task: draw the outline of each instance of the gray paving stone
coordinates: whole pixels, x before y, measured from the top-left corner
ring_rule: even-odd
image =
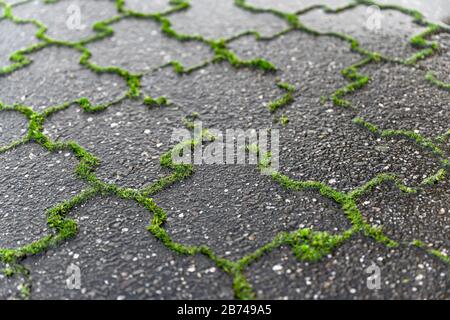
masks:
[[[93,25],[97,22],[113,17],[117,14],[115,1],[107,0],[97,0],[93,1],[85,0],[64,0],[46,4],[43,1],[36,0],[13,7],[13,14],[21,19],[34,19],[43,23],[48,29],[46,34],[51,38],[58,40],[75,42],[92,36],[96,34],[93,30]]]
[[[33,109],[41,111],[51,106],[57,106],[86,96],[94,105],[114,101],[128,90],[123,79],[113,74],[97,74],[78,63],[82,53],[72,49],[55,47],[47,47],[28,56],[34,63],[9,75],[0,78],[0,99],[6,104],[24,104],[33,107]]]
[[[445,83],[450,84],[450,34],[446,33],[442,33],[432,36],[431,40],[439,43],[439,49],[438,53],[420,62],[421,66],[422,65],[434,74],[437,79]]]
[[[0,217],[1,221],[0,228],[2,236],[0,242],[0,248],[17,248],[38,240],[49,233],[45,210],[71,198],[86,186],[75,177],[75,167],[78,162],[70,152],[50,153],[35,143],[20,146],[13,150],[0,154],[1,163],[0,186],[1,191],[0,204]]]
[[[270,177],[261,175],[259,171],[255,166],[233,165],[208,165],[199,167],[197,171],[192,178],[156,196],[155,200],[157,204],[167,211],[168,217],[166,229],[174,240],[189,245],[208,245],[219,255],[235,260],[251,253],[263,245],[269,242],[279,233],[283,231],[291,231],[308,227],[318,231],[341,232],[351,227],[338,205],[314,193],[286,191],[273,182]]]
[[[178,255],[168,250],[146,230],[151,218],[151,214],[133,202],[108,197],[95,199],[74,210],[71,216],[78,221],[80,229],[77,237],[42,255],[28,259],[25,264],[31,269],[34,285],[30,296],[34,299],[206,299],[229,299],[233,298],[231,279],[207,259],[201,256],[189,257]],[[69,290],[66,282],[70,275],[66,274],[67,268],[73,264],[80,268],[81,290]]]
[[[448,249],[450,246],[450,230],[449,217],[448,213],[450,200],[449,183],[448,179],[445,181],[435,186],[429,187],[417,194],[405,195],[407,194],[401,194],[391,186],[384,186],[369,195],[364,196],[360,201],[363,214],[367,220],[376,225],[382,225],[384,230],[390,237],[399,241],[412,241],[418,239],[447,255],[449,255]]]
[[[0,111],[0,148],[5,147],[16,141],[21,139],[25,136],[27,131],[28,123],[27,119],[22,115],[16,112],[8,111]]]
[[[14,23],[9,20],[0,20],[0,34],[2,34],[2,40],[0,44],[0,69],[10,65],[12,63],[9,58],[12,54],[21,49],[25,49],[38,42],[38,40],[35,36],[37,29],[34,25],[28,24],[23,24],[19,25]]]
[[[378,3],[383,4],[390,4],[399,5],[404,7],[413,9],[417,10],[423,14],[425,18],[432,22],[449,25],[450,21],[448,21],[449,14],[450,10],[450,5],[448,1],[442,0],[431,0],[427,1],[409,0],[379,0]]]
[[[383,129],[397,129],[412,130],[430,138],[445,133],[449,128],[448,116],[450,112],[450,93],[437,87],[425,80],[425,71],[399,65],[385,65],[370,65],[361,69],[361,73],[368,75],[371,79],[369,84],[357,92],[346,97],[359,111],[359,116]]]
[[[341,191],[349,191],[367,182],[379,174],[384,173],[393,173],[409,186],[418,186],[426,177],[437,172],[440,167],[440,162],[433,154],[409,140],[402,138],[380,138],[370,133],[364,128],[351,124],[352,114],[346,115],[340,114],[331,108],[324,106],[314,111],[303,112],[297,111],[295,118],[290,114],[291,121],[288,127],[280,132],[280,171],[295,179],[322,181]],[[301,103],[295,103],[293,108],[300,110]]]
[[[28,282],[25,276],[21,274],[18,274],[11,277],[8,277],[0,273],[0,300],[18,300],[23,298],[20,291],[21,287],[29,283]],[[0,269],[4,270],[3,269],[8,266],[5,264],[0,263]]]
[[[264,36],[269,36],[285,29],[287,25],[283,20],[270,14],[255,14],[244,10],[235,6],[233,0],[228,0],[212,2],[208,0],[195,0],[190,2],[191,6],[189,10],[176,13],[170,16],[173,29],[179,33],[194,35],[200,35],[206,38],[211,39],[227,38],[249,30],[257,31]]]
[[[305,1],[285,0],[274,1],[270,0],[248,0],[247,3],[255,7],[267,9],[274,9],[279,11],[286,12],[294,13],[303,10],[307,9],[313,6],[324,5],[330,8],[334,9],[342,7],[352,2],[348,0],[327,0],[329,1],[321,0],[303,0]]]
[[[46,125],[45,130],[51,138],[61,141],[74,140],[102,161],[96,173],[98,177],[109,183],[116,183],[122,186],[139,188],[149,184],[171,172],[162,169],[159,163],[161,155],[170,150],[178,141],[171,142],[172,131],[182,126],[183,112],[175,106],[170,106],[159,108],[150,108],[138,102],[126,100],[120,104],[113,106],[105,111],[97,113],[86,113],[76,106],[70,108],[51,117]]]
[[[388,249],[369,240],[356,236],[319,263],[299,262],[288,248],[274,251],[257,262],[248,269],[245,275],[260,299],[448,299],[450,282],[448,271],[448,267],[439,260],[426,255],[418,248],[408,248]],[[373,263],[380,268],[380,290],[369,289],[367,285],[368,278],[375,273],[371,269],[367,270]],[[284,288],[281,292],[274,283]]]
[[[418,188],[415,194],[403,194],[390,182],[370,190],[356,202],[367,223],[382,227],[384,233],[401,245],[391,249],[363,235],[355,235],[318,262],[299,262],[287,246],[266,254],[242,270],[258,299],[449,299],[449,206],[450,200],[448,174],[438,183],[422,188],[421,182],[442,167],[438,158],[409,138],[377,136],[351,121],[358,116],[384,129],[412,130],[434,141],[443,151],[443,158],[450,158],[450,139],[435,139],[449,130],[449,92],[426,80],[425,75],[432,70],[438,80],[449,83],[449,36],[443,31],[426,38],[440,43],[440,49],[414,66],[374,62],[359,71],[372,79],[365,87],[343,97],[353,103],[351,108],[334,107],[329,96],[349,83],[340,72],[366,57],[351,50],[349,42],[330,36],[314,36],[296,29],[270,40],[241,35],[226,44],[242,60],[262,58],[277,66],[277,72],[232,67],[228,61],[212,62],[190,73],[179,75],[170,66],[160,66],[176,59],[189,69],[213,57],[213,51],[200,41],[184,42],[165,36],[155,21],[128,17],[110,25],[115,34],[86,46],[93,54],[91,61],[99,65],[119,67],[141,75],[142,95],[136,99],[127,98],[102,111],[87,113],[74,104],[51,115],[44,123],[43,133],[56,142],[74,141],[101,161],[95,173],[100,180],[122,187],[143,188],[172,172],[160,166],[160,157],[179,141],[171,139],[175,129],[185,128],[185,119],[194,114],[206,129],[269,129],[280,132],[280,172],[295,180],[322,181],[337,191],[348,192],[382,173],[396,174],[404,184]],[[154,215],[135,202],[106,195],[98,195],[66,214],[80,225],[77,236],[48,250],[19,261],[30,271],[31,279],[19,274],[9,278],[0,272],[0,299],[22,299],[20,284],[31,280],[31,299],[233,299],[233,279],[205,255],[183,256],[169,249],[147,230]],[[339,205],[315,191],[290,192],[257,170],[256,165],[195,165],[195,174],[151,196],[168,215],[163,226],[174,241],[186,245],[208,245],[219,256],[234,261],[270,242],[280,232],[304,228],[336,234],[352,227]],[[50,153],[32,141],[0,154],[0,248],[18,248],[52,232],[46,224],[46,210],[79,193],[89,186],[75,176],[76,157],[70,152]],[[51,46],[28,55],[32,64],[0,78],[0,100],[4,105],[25,104],[37,111],[86,97],[95,105],[117,101],[128,89],[124,79],[112,73],[98,74],[79,64],[81,52],[65,47]],[[318,8],[298,15],[301,22],[325,32],[343,32],[359,40],[364,49],[378,51],[390,57],[406,58],[420,51],[409,44],[410,37],[426,29],[404,14],[391,10],[379,12],[363,7],[328,15]],[[236,6],[233,0],[213,1],[191,0],[191,7],[167,16],[176,32],[218,40],[254,30],[267,37],[288,28],[287,22],[272,13],[253,13]],[[37,0],[14,6],[14,15],[37,19],[49,27],[47,35],[58,40],[77,41],[95,35],[92,24],[119,14],[114,0],[78,1],[63,0],[49,5]],[[7,66],[10,53],[37,42],[32,24],[17,25],[0,18],[0,67]],[[0,111],[0,149],[25,136],[28,124],[24,116],[16,112]],[[348,1],[281,1],[247,0],[250,5],[293,13],[321,3],[337,9]],[[167,0],[149,1],[125,0],[125,8],[144,13],[153,13],[174,7]],[[295,85],[294,100],[271,114],[267,106],[287,93],[276,85],[281,81]],[[406,6],[423,9],[427,19],[441,22],[446,10],[434,11],[432,6],[443,1],[418,2],[409,0]],[[375,262],[381,269],[381,290],[369,290],[367,268]],[[81,289],[70,290],[66,282],[69,265],[81,268]],[[169,106],[149,107],[142,103],[144,96],[169,98]],[[75,22],[71,5],[79,5],[83,30],[71,30],[66,23]],[[415,239],[425,242],[426,248],[408,246]],[[381,31],[370,31],[380,17]],[[441,253],[442,259],[430,253],[430,248]],[[404,0],[386,0],[381,2],[398,4]],[[0,261],[0,270],[9,266]]]
[[[323,32],[337,32],[348,35],[359,41],[362,48],[368,50],[378,52],[386,56],[396,58],[407,58],[416,52],[409,43],[409,39],[413,36],[425,30],[427,28],[415,24],[412,17],[394,10],[379,10],[373,7],[359,6],[357,8],[336,14],[327,14],[321,9],[311,11],[298,17],[302,23],[307,27]]]
[[[217,129],[259,129],[271,127],[272,120],[266,106],[270,101],[280,98],[284,92],[275,85],[276,79],[274,74],[244,68],[237,70],[225,63],[216,63],[187,75],[180,76],[167,69],[160,72],[144,76],[142,80],[142,89],[144,93],[154,97],[166,95],[170,100],[184,111],[186,115],[197,112],[204,128]]]
[[[182,42],[168,37],[162,33],[160,24],[152,20],[132,19],[126,19],[111,25],[115,32],[112,37],[88,45],[88,49],[93,53],[92,61],[102,66],[118,66],[135,73],[139,73],[148,72],[171,61],[178,61],[187,69],[203,63],[204,61],[212,59],[212,53],[209,47],[205,44],[196,41]]]
[[[164,12],[174,7],[170,5],[170,0],[126,0],[125,3],[125,8],[136,12],[149,13],[153,13]]]
[[[257,41],[252,37],[243,37],[230,43],[230,49],[234,50],[242,59],[251,59],[257,57],[263,58],[271,62],[279,69],[277,74],[282,81],[285,81],[297,87],[297,95],[302,96],[319,98],[322,96],[329,96],[337,89],[347,84],[347,82],[340,73],[341,70],[357,62],[363,58],[359,55],[351,52],[349,44],[333,37],[316,37],[297,31],[292,31],[272,41]]]

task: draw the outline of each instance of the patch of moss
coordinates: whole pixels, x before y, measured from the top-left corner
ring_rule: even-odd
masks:
[[[156,98],[156,99],[149,96],[146,96],[144,99],[143,103],[148,106],[151,107],[158,107],[165,106],[170,104],[169,100],[165,97],[163,96]]]

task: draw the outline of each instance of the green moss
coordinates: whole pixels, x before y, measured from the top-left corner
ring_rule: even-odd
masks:
[[[280,122],[283,127],[285,127],[289,122],[289,118],[287,116],[283,115],[280,118]]]
[[[406,186],[394,175],[380,174],[365,184],[347,193],[341,192],[319,181],[296,181],[277,172],[272,172],[272,179],[281,186],[292,191],[311,190],[334,202],[339,206],[352,225],[350,229],[338,234],[301,229],[290,233],[282,232],[253,252],[235,262],[218,256],[208,246],[187,246],[173,241],[164,227],[168,214],[149,197],[182,180],[190,177],[194,172],[194,166],[175,164],[172,158],[173,152],[181,152],[187,143],[193,148],[202,141],[187,140],[161,156],[160,165],[172,172],[144,189],[137,190],[101,182],[94,173],[101,161],[74,142],[61,143],[53,141],[44,134],[43,125],[48,117],[77,103],[84,112],[101,112],[107,108],[126,99],[140,97],[140,74],[133,74],[124,69],[112,66],[102,67],[90,62],[91,54],[84,45],[113,35],[114,31],[110,25],[125,18],[148,19],[158,22],[164,34],[179,41],[196,41],[209,45],[214,53],[214,58],[211,62],[226,61],[236,68],[247,67],[273,72],[277,68],[271,63],[263,59],[242,60],[227,47],[229,42],[245,35],[252,35],[259,41],[271,40],[295,29],[317,36],[331,36],[348,42],[352,50],[364,56],[363,60],[343,70],[342,74],[350,83],[333,94],[331,98],[335,105],[350,106],[350,102],[344,99],[345,95],[360,89],[368,83],[369,78],[359,73],[359,69],[366,64],[382,61],[396,62],[381,55],[361,48],[358,41],[346,35],[335,33],[322,34],[302,25],[295,14],[269,9],[263,9],[248,5],[245,0],[236,0],[235,4],[240,8],[256,13],[270,13],[283,19],[289,24],[288,28],[268,38],[264,38],[254,31],[245,31],[238,35],[224,40],[211,40],[196,36],[180,34],[174,31],[167,16],[175,12],[188,8],[189,4],[179,0],[170,1],[173,8],[164,13],[144,14],[126,9],[124,0],[115,1],[120,15],[94,24],[95,35],[76,43],[57,41],[46,36],[47,27],[37,20],[21,20],[13,15],[11,7],[0,1],[4,9],[4,17],[18,24],[32,24],[39,28],[35,36],[43,42],[12,54],[10,58],[12,64],[0,70],[0,75],[8,74],[31,63],[27,55],[49,46],[63,46],[81,52],[80,64],[95,72],[116,74],[124,79],[128,86],[128,92],[114,102],[94,107],[86,97],[49,108],[40,114],[25,105],[7,106],[0,103],[0,111],[7,110],[21,113],[30,121],[26,138],[1,148],[0,152],[4,152],[24,143],[34,141],[51,152],[67,150],[73,153],[79,161],[76,170],[78,177],[86,182],[89,187],[72,198],[46,211],[48,224],[53,232],[35,242],[16,249],[0,248],[0,261],[11,265],[2,272],[6,274],[21,273],[29,280],[28,271],[18,264],[24,257],[41,253],[77,235],[78,229],[77,222],[67,216],[73,209],[95,197],[103,195],[113,195],[123,199],[134,201],[149,211],[152,217],[148,230],[170,250],[182,255],[204,255],[232,278],[235,297],[241,299],[252,299],[256,297],[244,274],[244,269],[268,253],[284,245],[289,246],[297,258],[303,261],[317,262],[359,232],[389,247],[396,247],[400,244],[388,238],[379,227],[373,227],[366,222],[358,208],[357,201],[364,193],[375,192],[375,187],[383,183],[392,183],[403,192],[412,193],[417,191]],[[395,9],[411,16],[419,22],[428,26],[427,30],[411,39],[411,44],[422,50],[402,63],[412,64],[436,52],[439,47],[437,43],[425,40],[432,34],[441,31],[439,27],[427,23],[421,14],[415,11],[393,6],[382,6],[382,9]],[[382,137],[400,136],[405,137],[430,150],[440,159],[444,167],[450,167],[448,160],[443,158],[443,153],[432,141],[414,132],[399,130],[382,130],[360,118],[354,118],[355,123]],[[296,88],[288,83],[278,82],[277,86],[286,92],[282,98],[273,102],[269,109],[275,111],[292,101]],[[188,73],[208,65],[211,61],[207,61],[187,70],[178,60],[167,63],[178,73]],[[446,170],[441,168],[437,173],[424,180],[424,184],[433,184],[445,178]],[[163,97],[156,98],[144,97],[144,105],[161,106],[167,104],[167,99]],[[259,168],[266,169],[271,165],[271,154],[260,155]],[[325,6],[317,6],[332,14],[353,8],[358,4],[352,4],[333,10]],[[20,288],[23,299],[30,296],[31,282],[25,282]],[[185,119],[186,126],[193,129],[199,114],[193,114]],[[450,264],[448,257],[438,250],[426,250],[429,253]],[[426,79],[444,89],[446,84],[440,83],[431,72]],[[201,139],[212,140],[212,136],[204,129]],[[414,245],[426,249],[427,245],[417,240]],[[288,120],[283,114],[279,120],[284,126]],[[253,145],[248,151],[259,153],[259,148]],[[444,142],[450,133],[436,139]],[[369,6],[373,1],[359,1]],[[326,103],[327,97],[321,97],[321,103]],[[46,0],[53,3],[58,0]]]
[[[447,170],[443,169],[441,169],[436,173],[428,177],[423,180],[422,184],[427,185],[433,185],[438,183],[439,182],[444,180],[447,174]]]
[[[270,72],[276,71],[276,67],[271,63],[269,61],[259,58],[254,59],[250,60],[243,60],[239,59],[237,55],[231,51],[226,47],[226,43],[223,39],[222,40],[209,42],[213,50],[215,55],[213,61],[217,62],[218,61],[227,61],[233,66],[238,68],[245,67],[249,67],[259,69]]]
[[[440,143],[444,143],[450,139],[450,128],[447,132],[435,138],[436,141]]]
[[[296,90],[296,87],[288,83],[282,82],[278,82],[277,85],[278,87],[286,92],[282,97],[274,101],[269,102],[268,106],[268,110],[272,113],[276,112],[279,109],[290,104],[294,101],[294,97],[293,94]]]
[[[165,97],[159,97],[155,99],[151,97],[147,96],[144,99],[144,104],[150,107],[159,107],[166,106],[169,104],[169,100]]]
[[[435,85],[441,89],[446,90],[450,90],[450,83],[445,83],[437,79],[435,75],[432,71],[429,71],[426,75],[426,79],[431,83]]]
[[[31,292],[31,287],[29,285],[25,284],[20,284],[19,287],[20,293],[23,299],[28,300],[30,296]]]
[[[438,250],[434,249],[428,249],[427,246],[428,248],[427,244],[420,240],[415,239],[410,243],[411,245],[424,250],[428,253],[436,257],[442,261],[450,265],[450,257],[442,252]]]
[[[373,61],[372,56],[361,61],[354,65],[342,70],[341,73],[347,80],[352,81],[344,87],[340,88],[335,91],[331,97],[333,103],[337,106],[346,107],[350,107],[351,103],[343,98],[344,96],[364,87],[369,81],[369,77],[363,75],[358,72],[359,68]]]
[[[321,260],[325,256],[329,254],[337,247],[350,237],[354,233],[350,231],[341,235],[331,235],[326,232],[313,232],[309,229],[302,229],[292,235],[292,249],[295,255],[300,260],[314,262]]]
[[[354,118],[353,121],[354,123],[360,125],[364,127],[371,132],[371,133],[376,134],[379,132],[379,128],[375,125],[365,121],[361,118],[357,117],[358,118]]]
[[[235,297],[238,299],[243,300],[251,300],[257,297],[254,294],[250,285],[247,281],[243,274],[240,272],[238,272],[234,274],[233,284],[233,288],[235,293]]]
[[[281,98],[271,102],[268,104],[268,108],[271,113],[273,113],[279,109],[280,108],[289,104],[293,102],[294,100],[292,93],[285,93]]]
[[[450,265],[450,257],[447,255],[438,250],[433,249],[429,249],[431,250],[428,250],[428,253],[435,256],[441,260],[449,265]]]

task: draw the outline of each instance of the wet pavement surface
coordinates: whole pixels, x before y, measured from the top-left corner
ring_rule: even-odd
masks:
[[[100,0],[20,1],[0,0],[0,279],[0,299],[450,299],[450,9],[448,1],[383,0],[378,1],[323,0],[192,0],[187,2],[163,0]],[[224,164],[219,143],[236,144],[224,136],[228,129],[248,131],[267,129],[279,138],[279,166],[270,175],[264,174],[264,153],[244,152],[254,163]],[[177,164],[174,159],[178,142],[189,142],[196,131],[202,121],[204,149],[213,153],[215,163]],[[183,139],[175,132],[189,133]]]

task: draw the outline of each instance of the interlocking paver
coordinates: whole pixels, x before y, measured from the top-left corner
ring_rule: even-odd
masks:
[[[399,194],[397,190],[387,186],[381,188],[372,194],[368,195],[361,199],[361,208],[368,220],[383,226],[386,233],[393,238],[398,240],[411,241],[416,239],[420,239],[428,244],[432,245],[434,249],[442,250],[445,254],[450,246],[450,226],[448,212],[448,204],[450,200],[449,182],[447,181],[441,185],[426,189],[416,195],[405,195]]]
[[[436,79],[448,85],[450,84],[450,34],[446,33],[441,33],[431,37],[431,40],[439,42],[439,53],[421,62],[421,65],[425,66],[433,74]]]
[[[2,42],[0,46],[0,69],[12,64],[10,60],[11,55],[20,49],[24,49],[38,42],[38,41],[35,37],[35,33],[37,32],[37,28],[33,24],[22,25],[18,25],[8,20],[0,20],[0,34],[2,34]]]
[[[24,138],[27,131],[27,125],[28,123],[25,117],[20,114],[16,112],[4,111],[0,111],[0,148],[9,146],[13,142]]]
[[[286,22],[270,14],[264,13],[255,15],[249,12],[241,10],[235,6],[233,0],[228,0],[212,2],[208,0],[194,0],[190,2],[191,6],[189,10],[176,13],[170,16],[170,20],[175,31],[182,34],[199,35],[205,38],[210,39],[228,38],[249,30],[257,31],[264,36],[270,36],[279,32],[287,28]]]
[[[160,177],[164,176],[166,171],[162,169],[159,163],[160,156],[172,148],[178,141],[171,142],[172,130],[177,127],[183,127],[182,120],[184,114],[182,110],[174,106],[152,109],[142,103],[126,100],[119,104],[111,107],[104,112],[98,113],[86,113],[76,106],[70,108],[51,117],[45,126],[45,130],[51,138],[61,141],[68,141],[75,140],[83,147],[101,160],[101,164],[97,171],[99,177],[109,183],[116,183],[123,186],[134,187],[138,188],[156,181]]]
[[[347,97],[358,110],[359,116],[383,129],[394,129],[413,130],[427,137],[433,137],[444,133],[449,129],[450,99],[450,93],[434,85],[425,79],[426,71],[400,65],[382,65],[369,65],[361,69],[362,73],[368,75],[371,79],[368,85]]]
[[[187,3],[168,1],[26,1],[20,4],[0,0],[0,9],[5,14],[0,20],[0,86],[0,195],[0,298],[154,299],[355,298],[416,298],[449,299],[448,174],[450,151],[448,73],[448,31],[446,18],[410,1],[382,0],[381,11],[369,1],[354,8],[343,1],[270,2],[263,0],[193,0]],[[174,162],[172,150],[177,150],[171,133],[178,128],[196,129],[202,120],[204,142],[212,145],[221,139],[213,129],[278,129],[280,134],[280,167],[270,175],[261,175],[269,156],[260,154],[260,165],[183,165]],[[381,290],[369,290],[367,269],[374,262],[381,272]],[[80,266],[82,288],[74,291],[67,287],[68,267]],[[440,23],[440,27],[429,24],[417,14],[402,7],[382,7],[402,2],[408,8],[423,8],[425,18]],[[214,142],[208,132],[216,135]]]
[[[199,166],[198,170],[192,178],[169,190],[156,196],[155,201],[168,212],[167,230],[174,240],[185,244],[196,245],[206,244],[211,247],[219,254],[228,258],[237,259],[254,251],[274,238],[279,232],[296,230],[300,228],[311,228],[318,231],[327,231],[334,233],[348,229],[350,225],[343,215],[339,207],[332,202],[313,193],[303,192],[290,192],[273,183],[270,178],[262,176],[255,167],[228,165],[210,165],[205,167]]]
[[[95,199],[85,205],[74,210],[72,216],[79,222],[80,232],[76,239],[66,243],[56,250],[51,250],[47,254],[27,260],[27,266],[31,268],[35,289],[35,299],[61,299],[65,298],[80,299],[191,299],[195,298],[212,299],[229,299],[233,296],[230,279],[204,257],[183,257],[169,251],[157,240],[149,236],[146,228],[151,218],[148,211],[129,201],[125,201],[111,197]],[[70,290],[65,284],[67,268],[73,264],[81,268],[81,290]]]
[[[98,74],[79,64],[81,55],[79,51],[67,48],[47,47],[28,56],[33,62],[29,67],[20,69],[13,73],[0,78],[0,94],[3,103],[12,105],[16,103],[28,105],[37,110],[41,110],[85,97],[89,99],[92,104],[100,104],[113,101],[125,93],[127,89],[123,79],[113,74]]]
[[[114,30],[114,35],[102,41],[95,42],[87,46],[92,53],[92,61],[103,66],[117,66],[136,73],[148,72],[158,67],[173,61],[178,61],[186,68],[190,68],[203,63],[203,62],[212,58],[212,54],[210,48],[206,45],[198,41],[180,42],[174,39],[169,38],[162,33],[160,24],[151,20],[126,19],[111,25]]]
[[[275,64],[279,69],[279,75],[282,80],[296,86],[299,96],[318,99],[323,96],[328,96],[338,88],[345,85],[347,81],[340,74],[341,70],[361,60],[360,56],[350,50],[349,44],[344,41],[331,37],[317,37],[297,31],[292,31],[271,41],[256,41],[254,37],[243,37],[231,42],[229,47],[244,59],[250,59],[256,57],[261,57]]]
[[[50,208],[70,198],[82,190],[85,184],[74,176],[74,172],[77,162],[72,153],[63,151],[56,153],[50,153],[37,144],[26,144],[0,155],[2,165],[0,177],[1,192],[0,205],[1,233],[0,248],[17,248],[38,240],[49,232],[47,222],[45,210]]]
[[[65,41],[78,41],[95,35],[96,33],[92,28],[95,23],[113,17],[118,13],[114,1],[104,0],[88,1],[90,0],[63,0],[52,3],[45,3],[44,1],[36,0],[28,3],[24,3],[13,8],[13,14],[19,18],[28,20],[33,19],[41,22],[48,28],[46,35],[56,40]]]
[[[154,13],[163,12],[169,10],[173,8],[173,5],[171,5],[169,0],[126,0],[125,5],[124,7],[129,10],[145,13]]]
[[[445,0],[429,0],[426,2],[421,1],[399,0],[380,0],[377,2],[381,4],[394,5],[398,5],[417,10],[423,14],[427,19],[435,23],[441,23],[446,22],[447,26],[450,22],[448,19],[449,17],[450,7],[450,3]]]
[[[308,0],[304,1],[286,0],[275,1],[267,0],[249,0],[246,2],[250,5],[261,8],[269,9],[273,9],[285,12],[290,12],[294,13],[303,10],[316,6],[323,5],[333,9],[343,7],[352,2],[347,0]]]
[[[297,112],[295,117],[291,116],[290,126],[281,132],[280,170],[290,176],[303,180],[314,180],[326,182],[341,190],[349,191],[367,182],[380,173],[389,173],[396,174],[406,185],[417,186],[427,177],[435,173],[440,167],[439,161],[432,153],[408,140],[403,138],[382,138],[352,124],[350,116],[344,116],[325,106],[314,112]],[[325,118],[319,115],[328,114]],[[296,108],[297,102],[292,107]]]
[[[319,31],[324,33],[331,32],[336,32],[348,35],[359,41],[362,48],[369,50],[378,52],[388,57],[405,59],[417,51],[411,45],[409,41],[411,37],[424,31],[427,28],[414,23],[414,18],[410,16],[394,10],[387,10],[375,11],[376,9],[364,6],[360,6],[353,9],[335,14],[331,13],[326,13],[320,9],[311,11],[299,16],[300,20],[305,26]]]
[[[448,299],[449,287],[448,268],[438,260],[433,259],[414,248],[388,249],[369,240],[359,238],[355,238],[346,243],[332,254],[318,263],[299,262],[288,248],[271,253],[266,257],[255,263],[246,274],[260,297],[267,299],[382,299],[390,298],[403,299],[407,298],[426,299]],[[380,269],[381,290],[370,290],[367,285],[370,276],[375,272],[371,270],[366,271],[374,262]],[[279,292],[272,283],[278,283],[286,289]]]
[[[255,128],[270,128],[272,121],[266,106],[269,102],[282,96],[284,92],[275,85],[276,75],[244,68],[237,70],[225,63],[217,63],[195,71],[188,75],[179,76],[171,70],[165,70],[160,73],[145,75],[142,80],[142,91],[151,96],[166,96],[183,110],[186,115],[197,112],[205,128],[226,129],[240,128],[244,129]]]

